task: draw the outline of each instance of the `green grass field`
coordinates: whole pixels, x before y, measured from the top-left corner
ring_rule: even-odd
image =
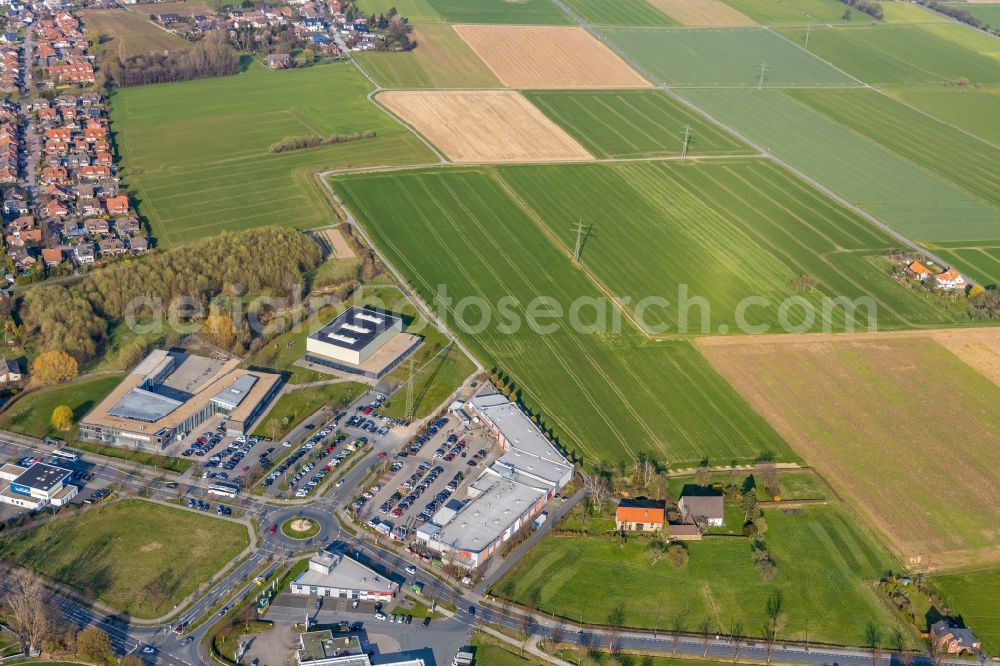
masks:
[[[78,430],[75,424],[82,418],[122,380],[123,375],[115,373],[89,377],[85,376],[66,384],[58,385],[37,390],[25,395],[0,414],[0,429],[8,430],[37,438],[52,436],[68,440],[74,438]],[[70,432],[56,431],[50,424],[52,412],[58,405],[69,405],[73,411],[74,425]]]
[[[312,387],[286,390],[255,428],[256,433],[277,439],[322,406],[329,405],[341,409],[345,408],[355,399],[369,389],[366,385],[350,381]]]
[[[869,212],[908,237],[921,241],[996,240],[1000,212],[950,184],[796,100],[784,90],[683,90],[685,97],[843,197]]]
[[[879,86],[937,84],[965,78],[974,83],[1000,83],[1000,69],[995,58],[978,51],[986,49],[980,40],[990,38],[966,26],[954,23],[925,25],[887,25],[867,27],[820,27],[810,31],[809,50],[867,83]],[[787,28],[780,32],[800,44],[804,31],[800,28]]]
[[[837,0],[725,0],[726,3],[761,24],[771,26],[791,24],[795,25],[817,23],[837,23],[842,21],[845,6]]]
[[[459,36],[450,25],[438,24],[423,24],[415,27],[411,37],[417,45],[408,52],[358,53],[353,57],[381,86],[389,88],[484,88],[499,87],[500,83],[485,64]]]
[[[856,85],[854,80],[771,31],[759,28],[719,29],[715,28],[651,29],[607,28],[601,31],[615,44],[634,59],[656,79],[672,86],[715,87],[757,87],[761,64],[767,62],[765,85],[771,87]]]
[[[524,24],[571,24],[571,18],[559,9],[551,0],[520,0],[513,2],[506,0],[426,0],[434,11],[448,23]]]
[[[779,437],[727,386],[687,341],[648,343],[627,323],[615,324],[614,308],[561,249],[557,249],[489,171],[474,169],[449,169],[337,177],[331,182],[389,258],[428,303],[436,301],[443,284],[453,302],[447,319],[485,363],[497,365],[512,377],[522,399],[568,450],[574,451],[587,463],[628,459],[643,451],[672,464],[708,458],[727,463],[734,458],[748,460],[768,451],[780,460],[794,457]],[[534,331],[525,324],[525,313],[534,298],[552,297],[565,309],[582,296],[592,305],[577,312],[580,328],[572,328],[567,320],[540,320],[551,332]],[[605,309],[603,333],[593,331],[595,307]],[[518,318],[523,325],[515,326],[508,314]],[[483,312],[491,319],[482,328]]]
[[[952,7],[964,9],[983,22],[995,27],[1000,26],[1000,4],[963,3],[953,2],[943,3],[944,4]]]
[[[935,576],[929,579],[930,586],[939,592],[951,609],[953,614],[960,616],[967,626],[982,640],[985,651],[992,654],[1000,653],[1000,608],[997,604],[997,600],[1000,596],[1000,568],[974,572]]]
[[[250,543],[246,528],[239,524],[192,512],[137,500],[129,500],[91,508],[77,515],[63,517],[40,527],[0,539],[0,555],[62,582],[99,601],[139,618],[151,618],[165,614],[206,580],[226,566]]]
[[[959,89],[927,86],[927,87],[892,88],[889,93],[905,102],[944,121],[957,126],[996,145],[1000,145],[1000,124],[992,120],[1000,116],[1000,86],[989,87],[980,89]]]
[[[680,155],[687,127],[693,137],[689,146],[689,156],[731,155],[752,154],[753,150],[711,124],[662,92],[649,90],[627,90],[623,91],[527,91],[523,94],[550,118],[565,129],[590,152],[598,158],[613,157],[631,158]]]
[[[154,234],[162,245],[180,243],[222,231],[272,224],[308,228],[330,223],[333,215],[313,176],[323,168],[433,162],[431,152],[413,135],[365,98],[371,87],[355,68],[345,63],[274,72],[254,62],[247,72],[232,77],[129,88],[117,91],[112,99],[112,127],[122,154],[123,173],[141,214],[149,220]],[[269,153],[269,145],[287,136],[364,132],[370,130],[378,135],[372,139],[277,154]]]
[[[192,47],[192,42],[172,33],[162,29],[148,20],[149,12],[115,9],[81,11],[80,18],[88,34],[98,33],[101,38],[97,50],[118,54],[120,48],[126,57],[156,51],[186,51]]]
[[[669,17],[643,0],[619,0],[615,2],[608,2],[604,0],[567,0],[566,3],[573,11],[590,24],[600,26],[638,26],[642,27],[673,26],[678,24]]]
[[[694,164],[675,162],[644,162],[624,164],[500,167],[501,176],[558,240],[567,255],[572,253],[576,238],[572,226],[579,220],[596,225],[594,237],[586,243],[581,262],[613,293],[631,298],[633,304],[650,295],[664,296],[674,303],[680,302],[680,289],[687,288],[689,298],[704,299],[710,312],[708,333],[744,331],[739,322],[740,304],[753,297],[766,299],[767,303],[745,310],[746,324],[780,331],[779,309],[784,301],[795,296],[811,303],[816,316],[811,326],[794,314],[787,319],[804,330],[865,330],[871,317],[881,329],[905,328],[917,325],[954,323],[954,315],[900,286],[881,271],[871,259],[896,245],[890,237],[769,161],[746,159]],[[681,307],[647,309],[642,316],[653,332],[677,332],[683,327]],[[824,308],[823,300],[871,298],[878,306],[849,312],[844,308]],[[803,273],[817,279],[816,290],[796,292],[791,282]],[[688,332],[701,332],[702,308],[689,308]]]
[[[493,592],[523,603],[538,595],[540,609],[580,622],[605,623],[617,605],[623,609],[625,626],[669,630],[679,616],[683,631],[696,632],[707,621],[712,633],[728,633],[737,622],[743,635],[760,637],[767,600],[776,592],[782,593],[785,623],[777,638],[863,645],[868,621],[879,626],[885,645],[893,645],[892,632],[898,630],[906,647],[917,641],[878,600],[867,583],[897,566],[891,557],[852,524],[854,519],[835,506],[817,506],[788,513],[771,509],[764,511],[768,524],[766,543],[778,569],[772,581],[761,581],[751,560],[751,545],[748,539],[724,537],[688,543],[690,558],[685,566],[678,568],[665,559],[651,566],[646,541],[634,538],[622,547],[612,538],[550,536],[532,550],[493,588]]]
[[[787,93],[800,102],[873,141],[985,202],[996,207],[1000,206],[1000,148],[906,106],[890,97],[871,90],[840,90],[836,91],[796,90]],[[913,140],[914,136],[920,136],[919,142]]]
[[[395,7],[400,14],[409,19],[411,24],[429,22],[440,22],[442,19],[429,0],[361,0],[357,4],[366,14],[377,13],[388,13],[391,8]]]

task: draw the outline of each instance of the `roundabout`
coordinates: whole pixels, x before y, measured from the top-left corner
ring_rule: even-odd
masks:
[[[306,517],[293,517],[282,523],[280,529],[282,534],[290,539],[299,540],[304,540],[309,539],[317,535],[321,530],[321,526],[319,522]]]

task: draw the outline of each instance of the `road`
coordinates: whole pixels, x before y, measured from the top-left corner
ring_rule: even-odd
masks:
[[[22,96],[20,111],[23,129],[22,142],[22,158],[21,173],[23,182],[28,195],[28,201],[33,207],[36,202],[37,167],[39,162],[41,146],[39,137],[36,133],[34,114],[30,108],[29,94],[32,87],[32,67],[34,46],[33,39],[33,29],[30,25],[25,31],[22,50],[23,61]]]

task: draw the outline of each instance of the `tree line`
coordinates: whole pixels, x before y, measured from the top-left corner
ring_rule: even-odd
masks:
[[[238,73],[241,65],[239,53],[225,41],[225,36],[212,34],[204,38],[189,50],[173,52],[154,52],[122,58],[121,55],[106,54],[103,63],[107,77],[117,87],[125,87],[232,75]]]
[[[151,315],[157,306],[165,310],[183,297],[201,308],[183,318],[200,321],[209,316],[219,298],[238,299],[247,294],[266,295],[293,300],[305,283],[305,276],[317,268],[323,259],[319,246],[303,233],[283,228],[267,227],[237,233],[227,232],[186,246],[120,262],[95,270],[72,285],[43,285],[29,291],[18,305],[17,314],[41,351],[62,350],[82,363],[96,359],[108,340],[108,322],[121,322],[127,315],[139,318]],[[227,346],[237,354],[250,348],[254,334],[243,320],[234,324],[235,330]],[[227,328],[216,321],[212,331],[221,334]]]
[[[867,14],[880,21],[884,19],[884,14],[881,4],[875,0],[840,0],[845,4],[866,14]]]
[[[280,153],[327,145],[332,145],[374,138],[376,134],[374,130],[366,130],[368,131],[349,134],[334,134],[327,137],[316,135],[310,135],[294,137],[285,137],[271,145],[268,150],[272,153]]]
[[[959,5],[944,4],[940,3],[935,0],[928,2],[920,2],[930,9],[951,17],[963,23],[990,33],[1000,35],[1000,29],[994,29],[990,23],[981,20],[966,9]]]

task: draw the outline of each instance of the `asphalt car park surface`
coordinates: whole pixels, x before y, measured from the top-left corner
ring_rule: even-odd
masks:
[[[454,418],[443,417],[439,428],[432,426],[427,435],[411,439],[397,452],[389,469],[371,488],[360,488],[352,506],[359,514],[361,521],[371,528],[383,531],[402,526],[412,528],[430,520],[436,512],[452,498],[466,497],[463,490],[491,462],[497,448],[494,441],[468,429]]]

